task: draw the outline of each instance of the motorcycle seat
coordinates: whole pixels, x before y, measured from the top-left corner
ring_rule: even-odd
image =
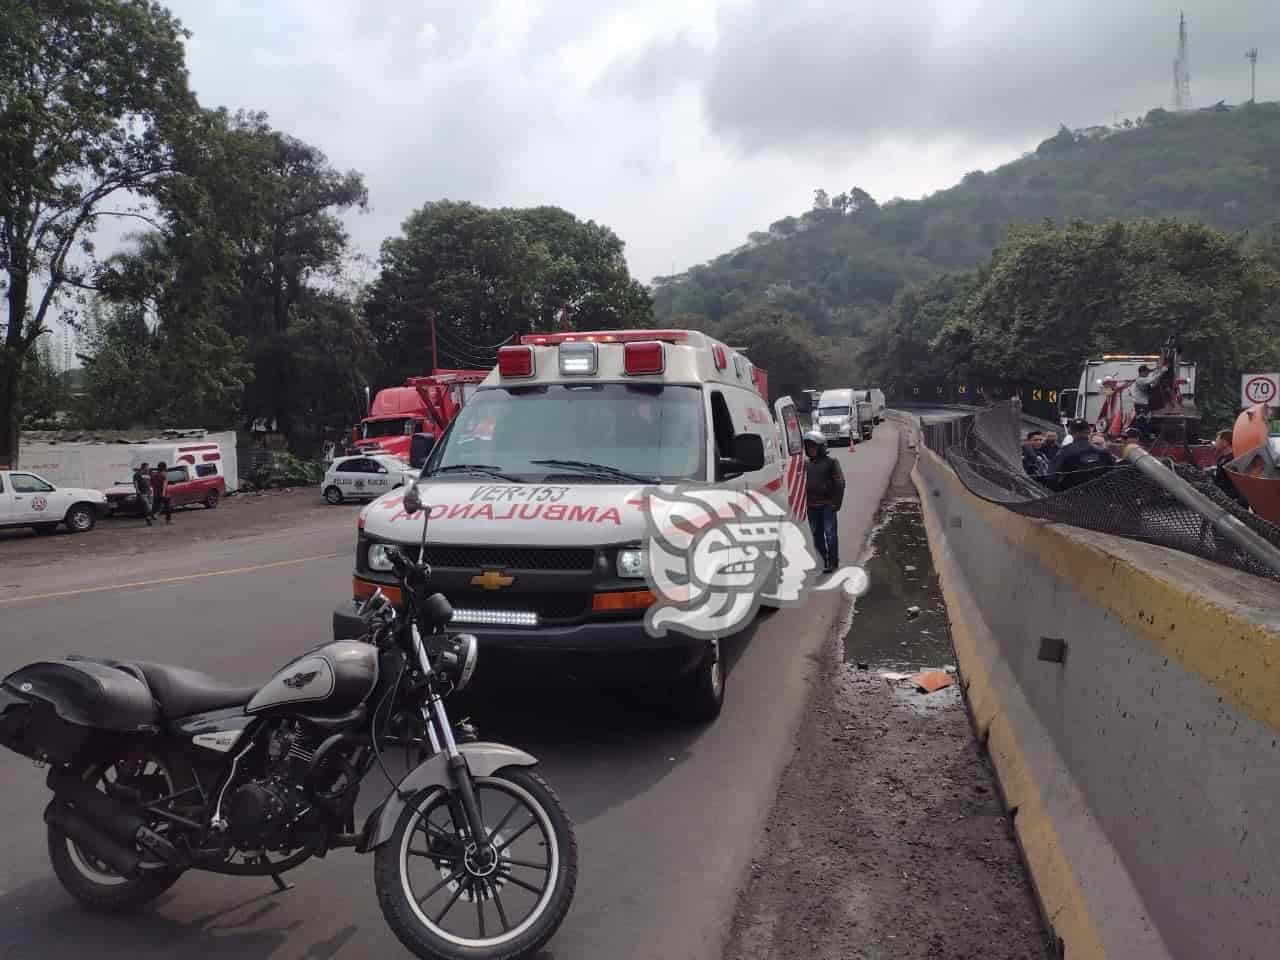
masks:
[[[165,718],[171,720],[203,712],[246,705],[257,691],[258,687],[247,687],[228,684],[206,674],[187,668],[143,661],[129,661],[127,665],[132,666],[142,675]]]

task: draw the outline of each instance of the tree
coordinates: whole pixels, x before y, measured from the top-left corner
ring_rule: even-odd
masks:
[[[1197,363],[1197,402],[1212,422],[1231,418],[1239,375],[1251,369],[1270,369],[1280,363],[1280,275],[1260,257],[1245,250],[1239,240],[1199,224],[1143,220],[1095,225],[1077,222],[1060,229],[1051,225],[1017,228],[999,249],[947,334],[972,343],[971,372],[976,376],[1055,383],[1074,382],[1086,358],[1107,353],[1154,353],[1171,333],[1177,336],[1187,359]]]
[[[115,300],[144,305],[153,326],[176,340],[193,336],[183,328],[209,330],[211,324],[221,329],[224,338],[211,346],[234,366],[233,357],[248,356],[254,372],[249,377],[218,364],[228,378],[224,386],[238,396],[244,418],[273,418],[285,433],[308,429],[297,402],[312,386],[297,383],[299,367],[291,361],[290,329],[300,311],[309,311],[319,282],[331,286],[339,279],[349,241],[337,213],[367,204],[367,192],[360,174],[334,170],[319,149],[271,128],[264,114],[243,112],[232,115],[220,110],[200,113],[198,147],[183,155],[178,173],[158,191],[165,223],[158,232],[134,238],[134,249],[111,260],[102,285]],[[225,420],[224,395],[219,388],[197,407]]]
[[[815,376],[824,359],[820,343],[808,330],[800,318],[784,310],[764,305],[754,305],[731,315],[715,333],[716,338],[745,352],[753,364],[766,370],[769,376],[770,400],[783,396],[799,397],[804,389],[814,386]]]
[[[21,423],[25,426],[52,422],[65,405],[66,393],[61,377],[54,361],[48,335],[43,335],[26,355],[24,364],[21,391],[22,400]]]
[[[858,187],[853,187],[849,193],[849,213],[861,213],[874,211],[878,209],[878,204],[868,192]]]
[[[489,209],[466,203],[445,200],[427,204],[404,221],[401,235],[383,242],[380,274],[365,299],[364,309],[387,379],[396,380],[430,370],[430,317],[434,317],[437,345],[446,366],[479,367],[492,365],[496,346],[521,333],[555,328],[562,317],[574,329],[591,330],[642,325],[652,318],[652,302],[646,289],[629,276],[621,241],[608,227],[580,220],[559,208]]]
[[[819,188],[814,191],[814,196],[813,209],[818,210],[829,210],[831,207],[831,202],[826,190]]]
[[[0,270],[4,272],[8,305],[0,364],[0,460],[16,458],[22,369],[25,356],[46,328],[47,316],[69,289],[92,283],[91,271],[77,264],[74,254],[92,255],[91,233],[103,216],[142,216],[137,210],[107,210],[105,202],[129,194],[146,198],[172,166],[174,144],[184,136],[184,124],[194,101],[188,90],[182,41],[186,34],[166,9],[149,0],[0,0]]]

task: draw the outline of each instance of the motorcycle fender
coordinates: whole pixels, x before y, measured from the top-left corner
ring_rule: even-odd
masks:
[[[413,798],[424,790],[436,786],[450,786],[450,779],[446,754],[438,753],[408,773],[381,805],[370,813],[362,831],[362,838],[357,848],[358,853],[367,853],[389,841],[403,812]],[[537,764],[537,759],[524,751],[498,743],[479,742],[458,745],[472,777],[487,777],[503,768],[511,766],[532,766]]]

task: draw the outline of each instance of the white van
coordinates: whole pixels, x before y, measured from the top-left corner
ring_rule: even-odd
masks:
[[[581,673],[593,666],[627,675],[656,671],[691,718],[709,719],[719,712],[724,686],[717,643],[671,633],[654,638],[644,629],[644,615],[655,599],[647,588],[641,543],[646,532],[645,487],[683,482],[764,492],[798,521],[804,517],[804,456],[798,413],[789,397],[770,407],[745,356],[697,331],[634,331],[532,335],[499,350],[499,362],[434,447],[422,468],[421,500],[430,507],[426,558],[432,568],[432,585],[450,598],[456,625],[480,636],[483,649],[500,651],[509,662],[558,660],[557,672]],[[365,507],[360,516],[353,591],[357,604],[380,589],[398,603],[395,579],[385,553],[388,544],[417,546],[423,521],[404,512],[401,493],[391,493]],[[334,615],[335,634],[364,631],[347,604]]]

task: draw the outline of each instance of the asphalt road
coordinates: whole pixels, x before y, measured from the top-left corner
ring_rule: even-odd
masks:
[[[593,693],[571,698],[530,692],[511,704],[479,703],[471,714],[486,739],[504,740],[535,753],[576,823],[581,857],[578,891],[571,912],[543,958],[718,958],[733,906],[793,745],[817,651],[840,613],[838,597],[824,593],[761,619],[745,638],[724,648],[729,667],[726,706],[718,722],[700,731],[671,727],[646,708]],[[192,548],[169,541],[155,551],[112,559],[75,558],[34,568],[15,562],[22,543],[0,544],[0,674],[35,659],[80,652],[173,661],[241,682],[263,681],[274,668],[329,635],[332,606],[349,594],[354,511],[343,507],[331,520]],[[295,889],[276,895],[269,881],[190,874],[151,907],[123,919],[86,914],[63,893],[48,865],[41,812],[48,799],[43,772],[5,751],[0,769],[0,957],[54,959],[90,956],[149,958],[354,958],[407,955],[384,924],[372,887],[372,860],[343,850],[289,874]],[[896,429],[887,423],[853,452],[839,451],[850,484],[840,522],[845,562],[856,556],[870,528],[897,453]],[[366,782],[360,814],[381,799],[385,786],[372,775]]]

